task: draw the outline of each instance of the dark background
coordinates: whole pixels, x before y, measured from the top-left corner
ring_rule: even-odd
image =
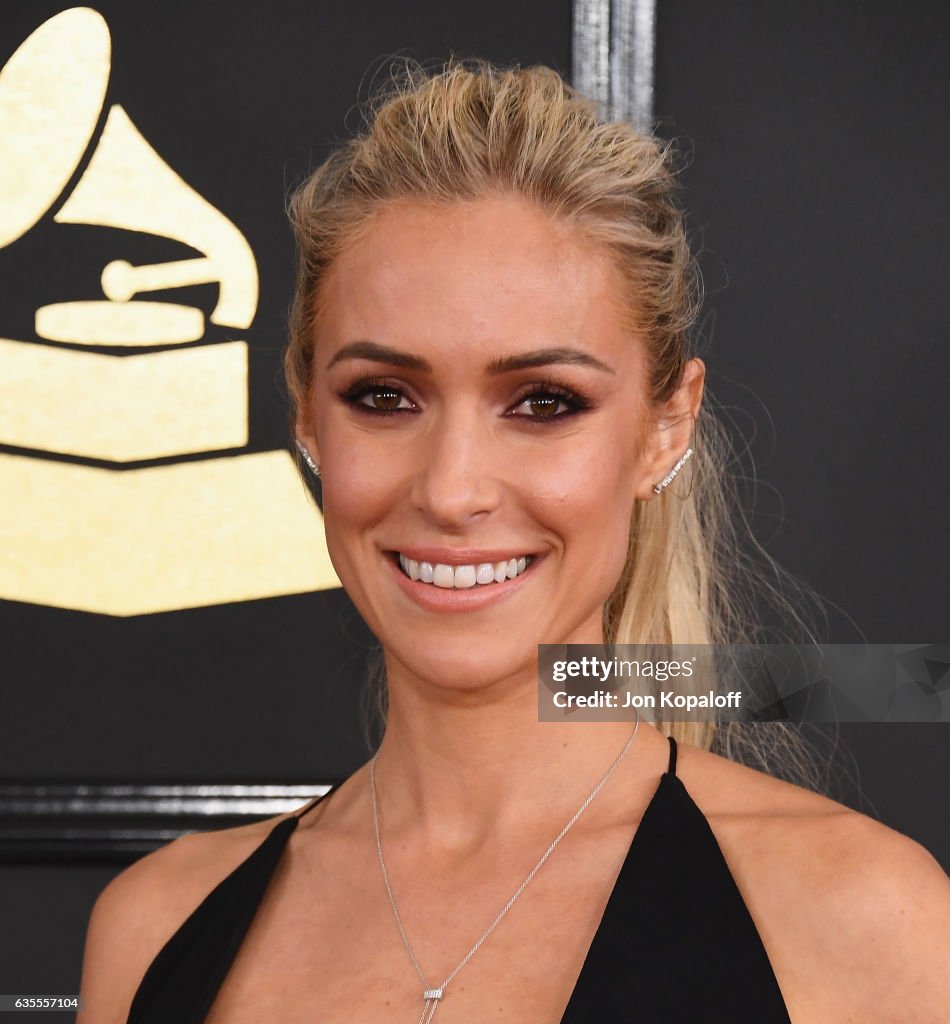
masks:
[[[770,5],[659,0],[656,105],[660,134],[679,138],[692,155],[684,179],[708,287],[702,346],[711,391],[725,407],[758,475],[753,522],[768,552],[832,603],[829,642],[933,643],[947,639],[947,293],[944,255],[947,80],[945,54],[948,16],[942,4],[869,3]],[[570,2],[340,4],[242,2],[97,3],[113,34],[113,67],[107,104],[119,102],[165,161],[241,228],[254,250],[261,279],[261,304],[248,338],[252,348],[251,452],[289,445],[279,363],[292,279],[292,249],[283,211],[285,190],[359,123],[356,108],[391,53],[427,60],[454,53],[572,70]],[[369,635],[339,590],[121,620],[0,601],[5,660],[0,778],[6,781],[326,781],[347,775],[366,760],[356,713]],[[0,866],[0,993],[76,993],[84,931],[91,904],[118,866]],[[842,725],[839,798],[922,842],[950,869],[950,827],[943,795],[950,772],[946,725]],[[109,232],[53,223],[49,217],[0,255],[0,336],[29,339],[37,304],[94,295]],[[0,31],[0,64],[42,22],[65,4],[5,3]]]

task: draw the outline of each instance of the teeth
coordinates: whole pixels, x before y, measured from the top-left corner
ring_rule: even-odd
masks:
[[[399,553],[399,563],[405,573],[413,580],[432,584],[447,589],[464,589],[512,579],[524,572],[533,559],[530,555],[494,563],[489,562],[454,566],[441,563],[431,563],[410,559]]]
[[[434,565],[434,571],[433,584],[438,587],[449,588],[455,586],[455,574],[451,566],[438,563]],[[463,568],[469,568],[459,566],[458,571],[461,577]],[[460,585],[462,581],[460,577]]]
[[[475,579],[478,584],[483,584],[490,583],[495,581],[495,568],[493,564],[489,563],[482,563],[478,565]]]
[[[475,565],[456,565],[456,578],[455,582],[458,589],[471,587],[475,587],[476,573]]]

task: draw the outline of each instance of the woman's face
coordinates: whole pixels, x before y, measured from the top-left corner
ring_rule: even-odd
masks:
[[[314,380],[310,403],[298,424],[298,436],[321,466],[327,548],[342,584],[388,653],[418,678],[461,691],[536,671],[537,643],[600,643],[602,608],[623,571],[634,499],[645,499],[689,444],[690,417],[672,429],[654,430],[646,415],[644,353],[640,341],[623,330],[611,300],[618,284],[605,257],[521,198],[503,197],[440,208],[405,202],[380,213],[364,236],[341,255],[325,285],[323,313],[316,330]],[[698,407],[702,364],[694,360],[692,385],[680,396]],[[424,579],[412,580],[399,565],[398,552],[418,563]],[[525,556],[526,572],[511,579],[502,563]]]

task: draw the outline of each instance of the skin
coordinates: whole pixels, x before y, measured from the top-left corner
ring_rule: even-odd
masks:
[[[325,314],[318,328],[316,383],[297,433],[321,468],[328,549],[341,581],[385,649],[390,697],[389,721],[377,768],[402,794],[407,820],[426,831],[432,844],[478,840],[502,821],[520,822],[528,795],[544,788],[553,764],[595,778],[606,752],[619,750],[630,731],[629,725],[548,728],[537,720],[536,643],[602,643],[602,608],[624,566],[633,501],[654,498],[652,489],[685,450],[701,398],[704,366],[691,360],[682,386],[659,426],[648,430],[643,349],[620,328],[612,300],[616,284],[608,262],[526,203],[504,200],[445,211],[408,208],[385,217],[361,246],[341,257],[327,288]],[[544,555],[531,582],[510,599],[474,612],[434,613],[410,602],[392,582],[381,552],[413,545],[475,546]],[[593,408],[556,422],[527,422],[540,414],[522,395],[540,377],[589,397]],[[491,377],[484,370],[492,359],[552,347],[579,348],[609,369],[559,364]],[[417,410],[382,418],[348,406],[337,396],[368,377],[382,378],[406,394],[398,407]],[[423,356],[434,368],[430,375],[364,359],[333,363],[335,354],[356,338]]]
[[[652,489],[686,449],[702,397],[705,366],[692,359],[668,406],[647,407],[642,344],[619,326],[614,271],[603,255],[520,199],[495,198],[444,209],[405,204],[387,211],[334,265],[316,335],[316,373],[296,433],[321,467],[328,547],[341,581],[385,649],[391,708],[377,763],[381,825],[388,869],[407,932],[430,979],[443,979],[472,945],[619,752],[631,731],[628,723],[538,723],[536,643],[602,643],[600,612],[623,567],[633,502],[655,500]],[[920,845],[835,802],[683,744],[676,772],[708,819],[765,945],[794,1023],[937,1024],[950,1002],[947,979],[950,880]],[[420,984],[397,933],[377,863],[366,765],[300,823],[208,1019],[211,1024],[312,1020],[315,1005],[324,1022],[416,1019],[421,1009]],[[558,1024],[628,847],[668,759],[667,739],[644,721],[625,760],[483,947],[450,985],[438,1024],[502,1017]],[[101,894],[89,923],[78,1024],[119,1024],[153,955],[212,888],[254,850],[279,818],[264,823],[179,839],[123,871]],[[530,578],[506,600],[474,611],[435,611],[418,606],[401,591],[383,552],[411,545],[474,546],[543,555]],[[610,368],[559,364],[495,375],[485,373],[489,361],[553,346],[577,348]],[[587,396],[591,408],[562,420],[530,423],[550,405],[525,402],[525,390],[541,379]],[[431,372],[379,361],[335,359],[356,339],[423,357]],[[382,390],[358,392],[357,402],[408,411],[378,418],[340,398],[368,378],[385,381]]]

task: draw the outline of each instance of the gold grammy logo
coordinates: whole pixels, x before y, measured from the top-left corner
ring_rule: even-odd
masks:
[[[101,269],[102,299],[49,301],[35,310],[35,341],[0,339],[0,444],[50,453],[43,458],[0,452],[0,598],[124,616],[329,589],[340,585],[328,556],[320,510],[302,485],[289,451],[245,453],[134,469],[100,468],[55,458],[58,454],[119,463],[244,448],[248,442],[248,346],[241,340],[196,344],[207,336],[206,314],[197,306],[147,299],[148,293],[208,283],[217,285],[217,301],[207,321],[239,331],[251,326],[258,303],[258,277],[253,252],[241,232],[160,158],[118,103],[109,107],[99,134],[111,65],[111,35],[100,13],[83,7],[65,10],[34,30],[0,71],[0,248],[16,243],[60,201],[53,222],[111,227],[176,240],[201,255],[142,266],[115,259]],[[89,351],[93,346],[129,349],[118,355]],[[72,181],[92,148],[78,181]]]

